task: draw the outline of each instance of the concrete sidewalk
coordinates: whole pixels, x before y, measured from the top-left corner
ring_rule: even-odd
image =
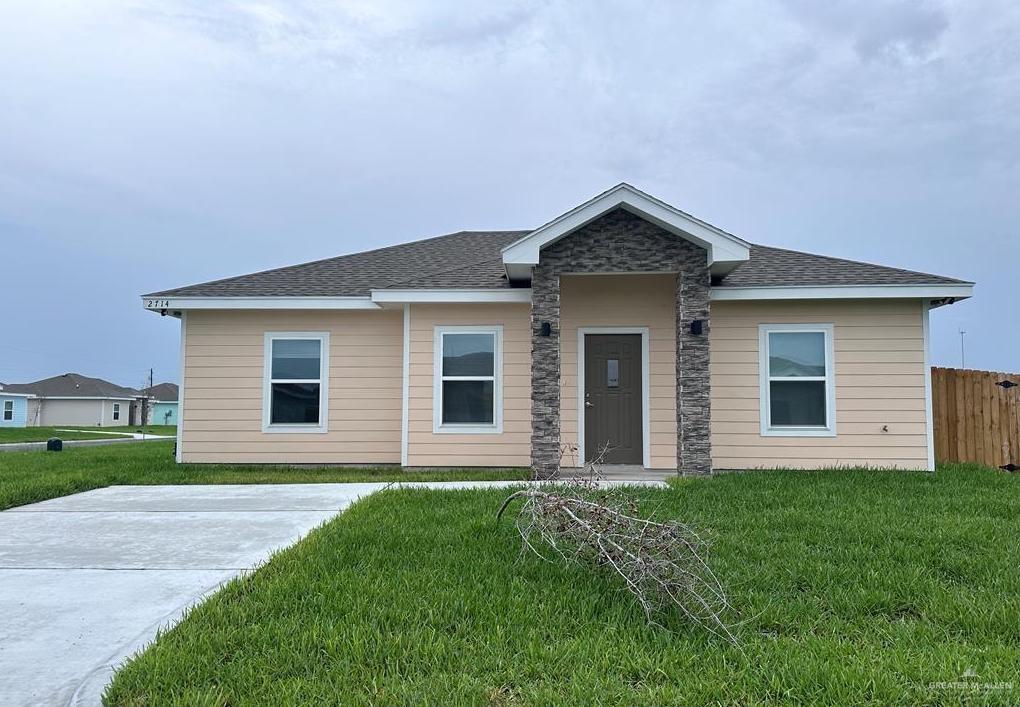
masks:
[[[101,446],[126,443],[175,440],[175,436],[166,436],[131,434],[114,437],[79,440],[62,440],[63,446],[67,447],[82,446]],[[37,441],[35,442],[17,442],[0,444],[0,452],[37,451],[46,450],[47,441]]]

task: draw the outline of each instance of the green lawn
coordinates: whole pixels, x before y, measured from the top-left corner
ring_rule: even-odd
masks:
[[[492,517],[506,491],[387,491],[367,498],[245,579],[235,580],[118,673],[106,697],[110,705],[387,704],[733,704],[794,702],[820,704],[1017,703],[1020,699],[1020,479],[990,470],[956,467],[936,474],[867,471],[761,472],[679,481],[669,490],[640,490],[645,511],[692,522],[715,538],[712,565],[731,590],[742,651],[677,620],[667,621],[671,631],[653,628],[613,576],[546,563],[520,551],[520,540],[508,518],[497,525]],[[932,684],[958,681],[968,668],[980,676],[964,683],[1014,683],[1015,689],[969,693]]]
[[[64,440],[100,439],[109,438],[110,434],[98,434],[94,432],[128,434],[142,432],[147,434],[176,436],[176,426],[158,425],[150,425],[142,427],[100,427],[67,425],[56,427],[46,427],[0,428],[0,443],[30,442],[45,441],[52,437],[57,437]],[[75,430],[70,432],[65,430]]]
[[[118,445],[88,447],[66,447],[59,453],[40,451],[0,453],[0,510],[10,507],[116,484],[320,483],[329,482],[454,479],[519,479],[528,477],[527,470],[464,470],[428,473],[404,472],[395,467],[331,468],[297,468],[277,466],[176,464],[172,455],[173,442],[126,443]]]

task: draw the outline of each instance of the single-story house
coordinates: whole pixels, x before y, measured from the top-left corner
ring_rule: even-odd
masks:
[[[141,391],[148,401],[148,419],[147,424],[166,425],[176,425],[178,417],[179,389],[176,384],[167,382],[154,385]]]
[[[623,183],[531,230],[466,232],[144,295],[144,308],[181,318],[182,405],[178,425],[178,459],[188,462],[400,464],[406,467],[531,467],[544,477],[602,455],[605,462],[699,474],[725,469],[853,465],[933,469],[932,416],[928,355],[929,311],[972,296],[973,282],[753,244]]]
[[[14,392],[9,390],[7,385],[0,383],[0,427],[25,427],[28,414],[28,400],[33,397],[31,394]]]
[[[75,373],[67,373],[25,384],[6,384],[4,392],[28,394],[24,426],[99,426],[110,427],[125,426],[138,423],[139,391],[117,385],[101,379],[88,377]]]

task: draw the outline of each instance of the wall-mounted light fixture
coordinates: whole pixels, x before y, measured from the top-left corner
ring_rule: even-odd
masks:
[[[541,322],[540,329],[540,336],[547,337],[551,335],[551,322]]]
[[[691,320],[690,329],[690,333],[695,336],[701,336],[703,333],[703,320],[699,319]]]

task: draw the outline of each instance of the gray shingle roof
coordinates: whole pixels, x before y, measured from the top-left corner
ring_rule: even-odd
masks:
[[[500,250],[529,231],[464,231],[388,247],[153,293],[146,297],[193,296],[368,296],[371,289],[410,287],[420,288],[435,287],[496,288],[509,286],[503,271]],[[438,282],[456,282],[450,285],[434,284]]]
[[[371,289],[482,288],[511,288],[504,272],[501,249],[531,231],[465,231],[399,245],[153,293],[145,297],[208,296],[368,296]],[[752,244],[749,261],[742,264],[715,285],[719,287],[751,287],[824,285],[959,284],[961,280],[878,265]]]
[[[120,386],[101,379],[88,377],[73,373],[66,373],[56,376],[25,384],[5,384],[5,390],[9,392],[29,393],[42,397],[96,397],[132,398],[140,396],[140,391]]]
[[[727,275],[717,286],[724,287],[770,287],[842,285],[912,285],[935,284],[971,284],[957,279],[885,266],[766,246],[752,245],[749,260]]]
[[[140,392],[153,400],[165,402],[174,402],[179,400],[179,389],[177,385],[173,383],[165,382],[141,390]]]

